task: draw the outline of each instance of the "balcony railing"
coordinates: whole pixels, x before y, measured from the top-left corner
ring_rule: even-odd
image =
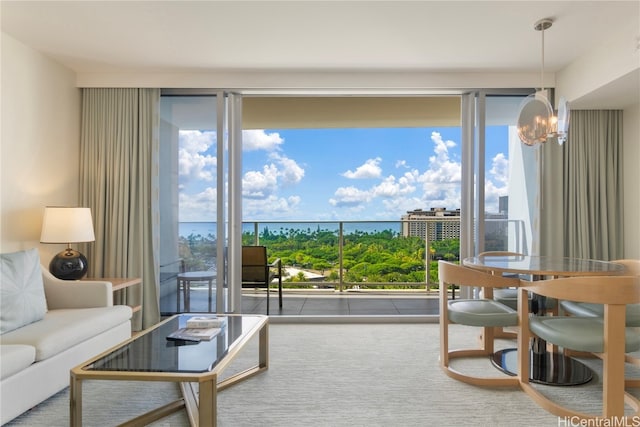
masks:
[[[280,257],[290,274],[285,283],[289,288],[332,288],[339,291],[350,289],[424,289],[429,283],[426,268],[431,257],[425,248],[429,247],[428,240],[425,236],[411,234],[408,229],[403,229],[403,222],[361,221],[320,221],[303,222],[246,222],[243,226],[243,244],[266,245],[270,257]]]
[[[431,218],[421,223],[414,221],[251,221],[243,223],[243,245],[266,245],[270,259],[280,257],[289,276],[284,282],[285,296],[292,299],[285,307],[284,313],[291,315],[314,315],[325,310],[332,313],[347,311],[349,315],[374,312],[412,314],[425,312],[437,315],[438,308],[432,304],[438,286],[437,259],[456,260],[459,255],[458,239],[459,229],[455,218],[446,218],[446,222]],[[175,312],[177,304],[177,274],[182,271],[215,270],[218,261],[216,223],[179,223],[177,240],[163,245],[164,255],[160,270],[160,311],[167,314]],[[508,250],[527,253],[523,221],[491,219],[485,225],[485,250]],[[242,301],[244,312],[264,312],[264,293],[248,290]],[[193,285],[191,310],[206,310],[208,293]],[[336,300],[337,307],[326,308],[323,303]],[[173,230],[166,229],[168,237],[175,236]],[[226,285],[219,289],[224,293],[228,291]]]
[[[350,289],[366,289],[423,290],[437,287],[437,259],[457,260],[459,255],[459,240],[460,226],[459,217],[430,217],[420,221],[251,221],[243,223],[243,245],[266,245],[270,259],[281,258],[287,274],[284,286],[289,289],[333,289],[341,292]],[[215,263],[215,236],[211,231],[215,230],[215,223],[191,223],[191,228],[182,223],[180,228],[191,231],[182,232],[181,243],[190,247],[182,253],[189,255],[185,261],[188,270],[210,269]],[[492,219],[485,240],[487,250],[509,250],[523,251],[523,235],[521,222],[503,219]]]

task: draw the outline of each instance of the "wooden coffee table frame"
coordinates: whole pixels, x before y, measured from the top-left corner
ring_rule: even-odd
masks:
[[[82,380],[159,381],[180,383],[183,398],[153,410],[124,423],[120,426],[143,426],[160,419],[186,407],[191,426],[207,427],[216,425],[217,417],[217,393],[237,383],[268,369],[268,316],[254,316],[260,318],[256,325],[237,339],[229,351],[210,372],[198,373],[162,372],[108,371],[86,370],[86,366],[150,332],[171,319],[166,320],[76,367],[70,371],[70,426],[82,426]],[[218,382],[218,377],[246,345],[257,334],[259,334],[258,364]]]

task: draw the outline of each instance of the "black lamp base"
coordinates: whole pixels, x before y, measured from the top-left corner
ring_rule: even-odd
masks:
[[[81,253],[70,248],[68,248],[58,254],[50,261],[49,268],[50,272],[56,277],[63,280],[78,280],[82,278],[86,275],[88,268],[88,262],[86,257]]]

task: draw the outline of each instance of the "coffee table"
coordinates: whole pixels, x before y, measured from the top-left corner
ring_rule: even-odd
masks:
[[[180,382],[183,398],[142,415],[121,425],[132,426],[143,426],[160,419],[185,407],[192,426],[215,426],[217,415],[217,392],[268,369],[268,317],[259,315],[217,315],[226,321],[220,333],[210,340],[195,343],[182,341],[170,341],[165,338],[172,332],[186,326],[187,319],[195,315],[204,315],[195,313],[177,315],[167,319],[109,350],[72,369],[70,384],[70,426],[82,426],[82,381],[87,380],[159,381]],[[220,381],[219,376],[255,335],[259,334],[258,353],[258,364]]]

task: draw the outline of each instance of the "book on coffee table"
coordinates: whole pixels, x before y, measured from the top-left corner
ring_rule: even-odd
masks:
[[[205,329],[216,328],[220,328],[224,325],[225,319],[214,316],[194,316],[186,320],[188,321],[186,324],[187,328],[201,328]]]
[[[172,340],[195,341],[208,341],[220,333],[221,328],[180,328],[167,336],[167,339]]]

